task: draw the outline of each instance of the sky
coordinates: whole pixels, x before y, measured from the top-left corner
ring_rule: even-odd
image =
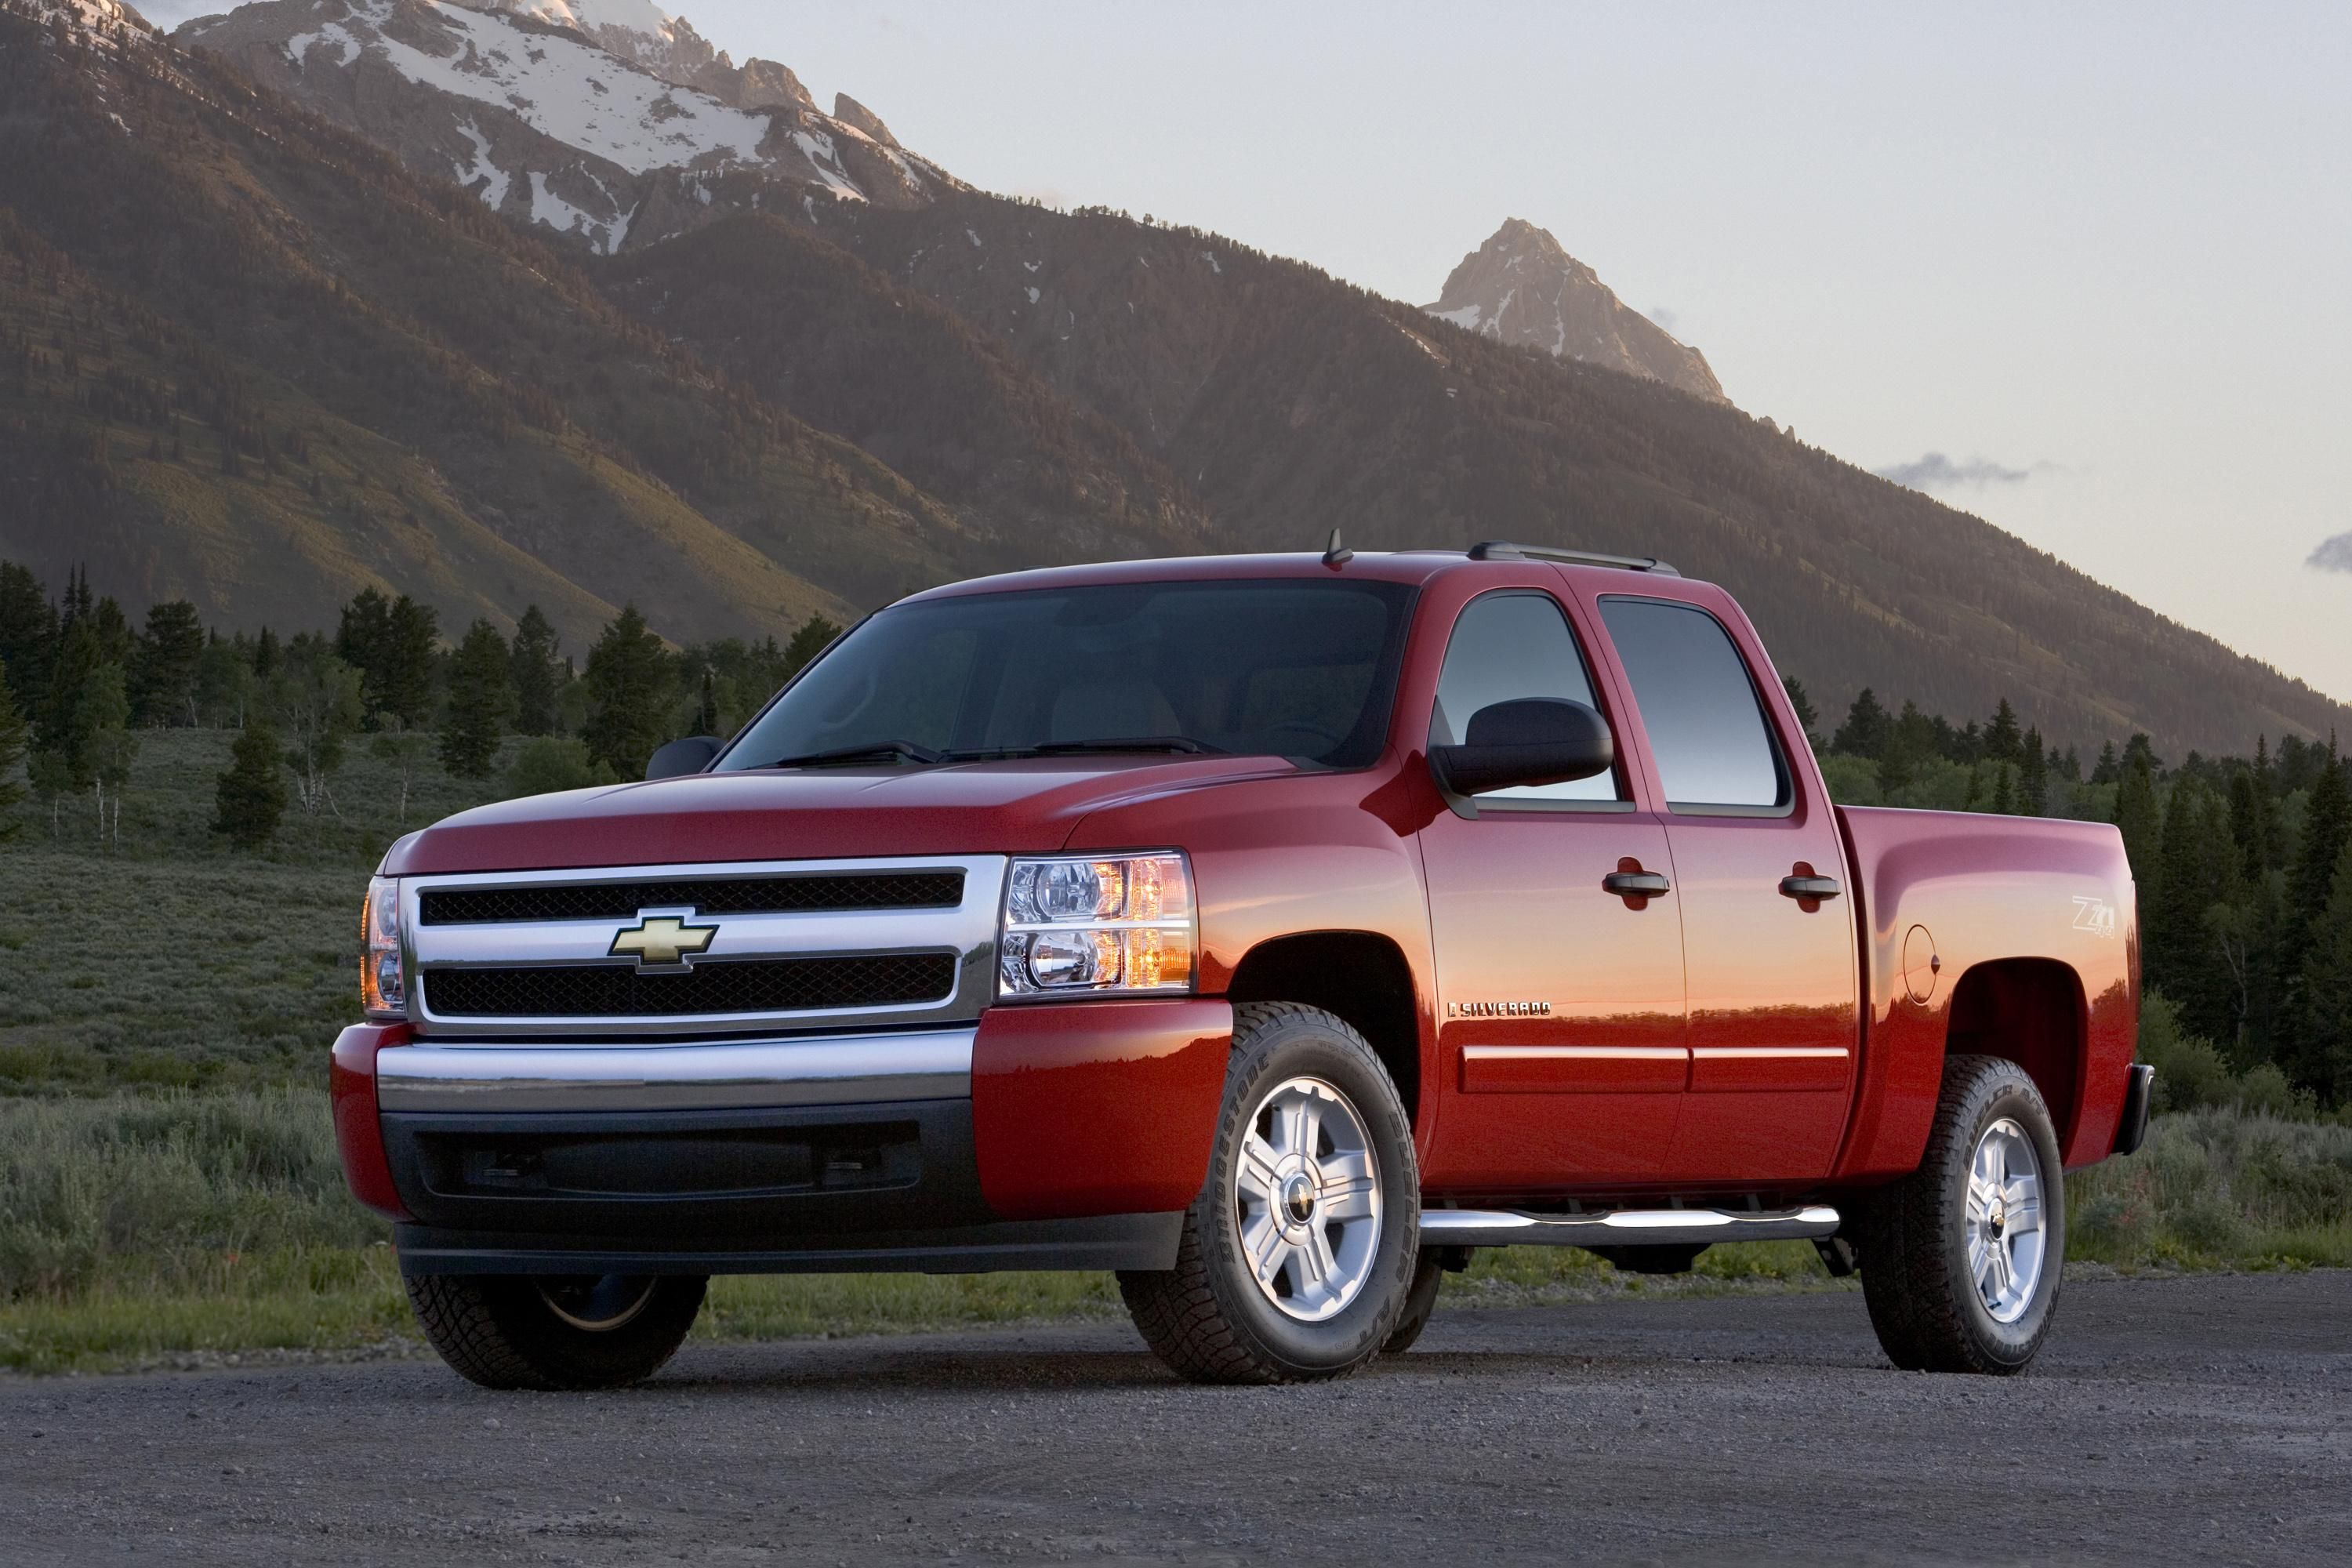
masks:
[[[2167,615],[2352,701],[2352,6],[1993,5],[1963,7],[1528,5],[960,3],[672,0],[717,45],[789,64],[825,104],[844,89],[882,116],[902,142],[983,188],[1195,224],[1417,304],[1436,299],[1446,273],[1508,216],[1546,226],[1626,300],[1704,352],[1734,402],[1851,462],[1902,479],[2011,531]],[[176,0],[142,7],[163,23],[221,7]]]

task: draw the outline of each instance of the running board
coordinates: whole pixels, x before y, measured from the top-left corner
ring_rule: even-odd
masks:
[[[1620,1247],[1827,1237],[1838,1231],[1842,1217],[1834,1208],[1815,1205],[1790,1210],[1745,1212],[1707,1209],[1622,1210],[1591,1214],[1548,1215],[1457,1209],[1425,1209],[1420,1217],[1423,1245],[1550,1245]]]

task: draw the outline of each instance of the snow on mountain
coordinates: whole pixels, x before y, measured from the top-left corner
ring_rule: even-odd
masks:
[[[116,0],[7,0],[6,8],[46,23],[62,22],[69,31],[99,46],[112,47],[120,40],[144,39],[156,30],[134,9]]]
[[[1663,382],[1711,401],[1726,401],[1719,383],[1699,351],[1677,341],[1645,317],[1625,306],[1589,267],[1569,255],[1551,233],[1513,217],[1453,270],[1438,301],[1423,308],[1431,314],[1481,335]]]
[[[898,145],[869,112],[844,99],[854,118],[823,115],[791,70],[771,60],[734,61],[649,0],[265,0],[183,26],[176,41],[227,56],[257,78],[392,150],[414,167],[459,181],[501,214],[572,235],[604,253],[677,234],[742,205],[814,210],[821,202],[923,205],[950,177]]]

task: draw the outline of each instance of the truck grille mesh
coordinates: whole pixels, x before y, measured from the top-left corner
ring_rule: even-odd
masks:
[[[561,966],[430,971],[423,977],[427,1009],[442,1017],[641,1017],[812,1011],[935,1003],[948,998],[956,989],[958,961],[951,952],[898,953],[706,963],[683,974],[641,974],[632,968],[611,966]]]
[[[428,925],[632,918],[645,909],[692,907],[704,915],[947,908],[961,905],[964,873],[951,872],[865,873],[728,879],[694,879],[566,885],[521,884],[475,889],[428,889],[420,895],[420,920]]]

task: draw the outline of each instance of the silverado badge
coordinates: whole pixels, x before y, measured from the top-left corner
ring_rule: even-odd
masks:
[[[691,966],[691,956],[706,952],[719,931],[718,926],[690,926],[685,922],[693,917],[692,910],[680,914],[656,914],[641,911],[639,923],[616,934],[609,950],[609,956],[635,956],[639,973],[688,971]]]

